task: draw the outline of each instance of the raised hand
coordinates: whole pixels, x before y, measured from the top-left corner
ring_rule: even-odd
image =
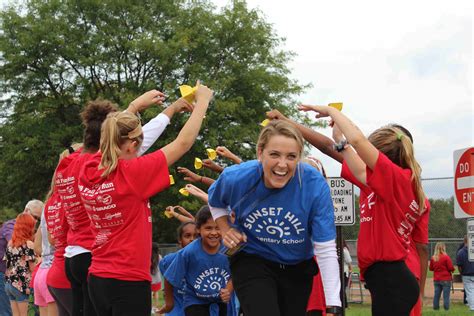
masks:
[[[135,114],[149,107],[150,105],[155,104],[162,104],[165,99],[165,94],[157,90],[151,90],[146,92],[131,102],[127,110],[128,111]]]
[[[184,167],[178,167],[177,169],[178,173],[180,173],[184,175],[184,180],[190,182],[200,182],[202,178],[200,175],[198,175],[195,173]]]

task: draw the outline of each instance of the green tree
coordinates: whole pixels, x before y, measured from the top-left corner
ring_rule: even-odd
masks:
[[[289,72],[287,65],[293,54],[280,49],[283,39],[278,36],[258,11],[248,9],[244,1],[235,1],[219,11],[207,1],[146,0],[141,1],[93,0],[84,1],[30,0],[20,5],[12,4],[0,13],[0,86],[4,94],[1,100],[2,118],[0,129],[0,176],[3,181],[0,191],[0,204],[20,211],[28,199],[36,197],[42,198],[48,190],[59,152],[72,142],[81,140],[81,128],[78,114],[87,100],[100,97],[110,99],[123,106],[145,91],[156,88],[166,93],[171,101],[177,98],[177,87],[182,84],[193,84],[198,78],[215,90],[215,100],[211,105],[198,140],[190,153],[177,164],[190,167],[195,157],[204,157],[206,148],[224,145],[245,159],[253,158],[256,138],[259,131],[258,123],[263,120],[265,111],[274,108],[296,118],[294,98],[306,87],[288,78]],[[172,168],[177,184],[168,191],[159,194],[151,201],[154,215],[154,238],[160,241],[174,241],[176,223],[170,224],[163,219],[162,212],[167,205],[181,204],[191,210],[197,210],[200,204],[197,200],[180,196],[177,192],[184,183]],[[182,116],[174,119],[155,147],[160,147],[174,138],[186,118]],[[146,111],[143,117],[145,121],[156,115],[161,109],[154,108]]]

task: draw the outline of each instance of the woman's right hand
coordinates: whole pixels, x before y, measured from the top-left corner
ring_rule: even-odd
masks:
[[[241,232],[234,228],[230,228],[227,232],[223,233],[223,242],[226,247],[230,249],[231,249],[237,246],[241,243],[243,242],[247,242],[247,238],[245,234]]]
[[[211,89],[204,85],[201,85],[199,79],[196,84],[197,88],[196,92],[195,93],[195,97],[196,103],[203,102],[207,102],[208,104],[211,100],[213,96],[213,92]]]
[[[275,109],[272,110],[267,112],[266,111],[266,115],[268,119],[273,120],[283,120],[287,119],[281,112]]]

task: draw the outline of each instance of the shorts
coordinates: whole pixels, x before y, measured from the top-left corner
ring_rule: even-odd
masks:
[[[162,289],[161,288],[162,285],[160,281],[159,283],[151,284],[151,288],[152,292],[156,292]]]
[[[46,307],[49,303],[53,303],[55,301],[53,297],[50,293],[47,287],[47,276],[50,268],[39,268],[37,271],[34,284],[34,301],[35,305],[42,307]]]
[[[5,285],[5,291],[10,301],[23,302],[27,303],[29,298],[29,295],[23,293],[19,291],[19,290],[12,286],[12,284],[8,282],[6,282]]]

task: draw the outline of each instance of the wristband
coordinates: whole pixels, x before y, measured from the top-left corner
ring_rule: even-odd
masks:
[[[336,143],[333,145],[334,149],[338,152],[341,152],[348,147],[349,144],[346,139],[344,139],[339,142],[340,143]]]

